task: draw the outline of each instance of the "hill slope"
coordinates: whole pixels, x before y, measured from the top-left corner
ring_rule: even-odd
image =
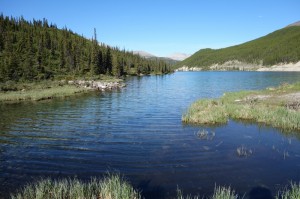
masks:
[[[294,63],[300,61],[300,26],[288,26],[288,27],[278,30],[263,37],[238,45],[226,48],[214,50],[212,49],[204,49],[200,50],[194,54],[190,57],[175,65],[178,68],[185,66],[192,67],[198,67],[204,70],[217,69],[221,69],[217,67],[231,67],[244,65],[250,69],[256,68],[262,66],[269,66],[274,65],[280,63]]]

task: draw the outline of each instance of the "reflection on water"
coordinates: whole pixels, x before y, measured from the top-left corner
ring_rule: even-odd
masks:
[[[278,85],[284,82],[293,82],[299,79],[300,74],[296,73],[218,72],[185,72],[164,76],[134,77],[128,79],[126,88],[114,92],[94,93],[63,99],[44,102],[0,106],[0,184],[0,196],[7,196],[8,192],[12,191],[27,182],[47,176],[57,178],[75,176],[84,180],[88,179],[92,176],[102,176],[108,171],[121,173],[136,187],[141,189],[146,197],[153,198],[166,198],[174,195],[178,185],[186,193],[197,194],[211,194],[215,185],[230,185],[242,194],[246,192],[254,194],[259,188],[269,190],[274,194],[277,189],[289,183],[290,180],[300,181],[300,143],[298,138],[292,134],[285,135],[274,129],[261,126],[230,121],[228,125],[217,127],[206,127],[183,125],[181,121],[181,116],[191,102],[199,98],[218,97],[227,91],[234,91],[244,89],[257,89]],[[244,156],[239,156],[237,150],[240,146],[252,151],[250,155]],[[203,137],[198,132],[208,132],[207,138]]]

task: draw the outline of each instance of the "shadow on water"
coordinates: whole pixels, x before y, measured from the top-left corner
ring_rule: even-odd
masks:
[[[150,186],[151,180],[144,180],[140,182],[137,188],[142,191],[142,196],[145,198],[151,198],[162,199],[166,198],[166,190],[161,186]]]
[[[270,190],[264,187],[262,187],[258,186],[260,187],[255,187],[250,191],[248,196],[250,196],[247,198],[252,199],[274,199],[274,197],[272,195]]]

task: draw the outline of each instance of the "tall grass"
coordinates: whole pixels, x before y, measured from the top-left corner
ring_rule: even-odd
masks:
[[[232,187],[223,187],[217,186],[219,187],[215,187],[213,195],[210,197],[207,198],[212,199],[237,199],[238,197],[238,196],[233,189],[230,188]],[[182,191],[179,189],[177,189],[177,199],[202,199],[205,197],[195,196],[189,196],[191,195],[184,196]]]
[[[56,180],[46,179],[38,181],[39,182],[29,184],[22,189],[16,194],[11,194],[11,199],[73,199],[141,199],[143,198],[140,192],[133,188],[128,182],[118,175],[114,174],[111,174],[101,180],[93,178],[89,181],[85,183],[77,179],[68,179]],[[231,199],[244,198],[244,196],[239,196],[235,192],[231,187],[226,187],[216,186],[213,195],[209,197],[193,196],[190,195],[184,196],[183,192],[178,187],[176,199],[202,199],[206,198],[211,199]],[[291,183],[290,187],[285,189],[281,192],[277,193],[276,199],[300,199],[300,184]]]
[[[235,191],[229,187],[228,188],[224,187],[216,187],[213,195],[211,198],[212,199],[237,199],[239,195],[235,194]]]
[[[283,192],[279,192],[276,197],[276,199],[299,199],[300,197],[300,182],[299,184],[293,183],[292,182],[289,189],[285,189]]]
[[[203,199],[199,196],[189,196],[191,195],[184,196],[184,195],[181,189],[177,188],[177,199]]]
[[[84,183],[76,179],[53,180],[49,179],[42,180],[36,183],[25,186],[19,193],[10,195],[12,199],[43,199],[47,198],[56,199],[112,199],[138,199],[142,197],[138,191],[134,190],[132,186],[118,175],[110,175],[102,180],[92,179],[87,183]]]
[[[128,199],[126,198],[135,199],[141,198],[141,196],[139,192],[135,190],[134,189],[130,184],[125,181],[118,175],[111,175],[103,180],[100,184],[100,198],[107,199],[113,198],[118,199],[118,198],[123,199]]]
[[[300,130],[300,111],[290,109],[286,106],[288,102],[294,99],[287,99],[286,94],[300,91],[300,82],[292,85],[285,84],[275,89],[269,89],[261,91],[244,91],[224,94],[224,96],[219,99],[207,99],[199,100],[192,104],[182,118],[182,121],[188,123],[193,123],[206,125],[215,124],[223,124],[227,122],[229,118],[241,120],[250,120],[280,128],[287,130]]]

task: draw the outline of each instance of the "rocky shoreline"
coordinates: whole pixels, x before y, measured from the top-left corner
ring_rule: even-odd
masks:
[[[103,91],[108,90],[112,90],[125,87],[126,85],[125,83],[121,82],[113,81],[115,82],[111,82],[97,81],[91,80],[85,81],[87,80],[76,80],[72,81],[68,81],[68,84],[73,85],[80,87],[87,88],[85,89],[98,90]]]
[[[198,67],[193,67],[183,66],[175,70],[175,72],[180,72],[195,71],[202,71],[202,68]]]

